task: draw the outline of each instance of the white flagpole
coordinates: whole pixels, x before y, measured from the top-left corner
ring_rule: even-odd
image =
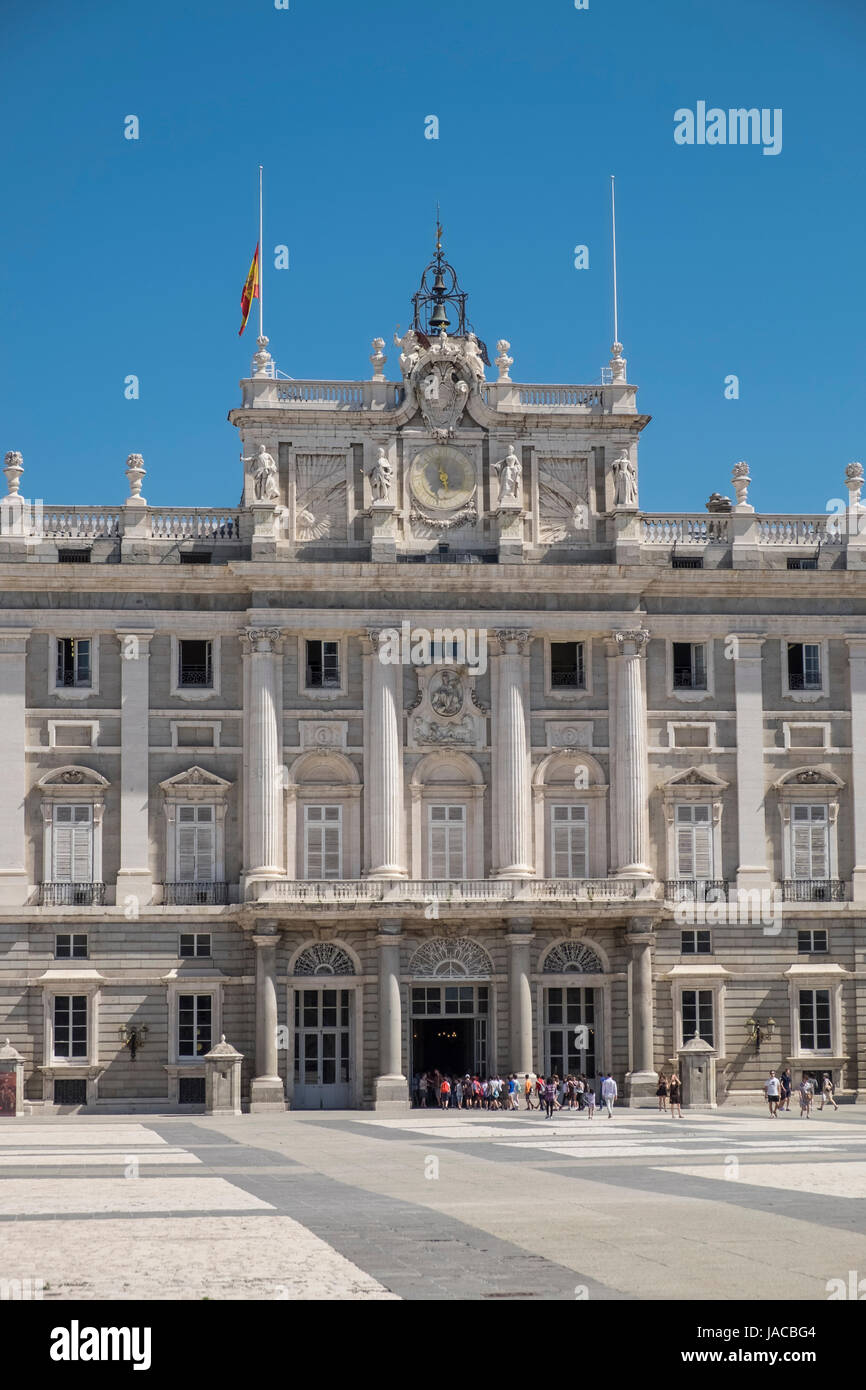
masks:
[[[263,166],[259,165],[259,337],[263,338],[263,217],[263,197],[262,192]]]
[[[616,244],[615,205],[615,179],[611,174],[611,201],[612,235],[613,283],[614,338],[615,343],[619,343],[618,326],[617,279]]]

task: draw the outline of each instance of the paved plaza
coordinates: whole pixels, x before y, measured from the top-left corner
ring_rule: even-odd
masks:
[[[232,1118],[147,1116],[10,1121],[0,1126],[0,1279],[41,1279],[44,1299],[699,1299],[827,1300],[827,1282],[866,1269],[866,1115],[850,1107],[801,1120],[795,1109],[775,1120],[756,1108],[675,1118],[651,1112],[619,1110],[612,1119],[569,1111],[553,1116],[421,1111],[390,1119],[359,1112],[326,1112]]]

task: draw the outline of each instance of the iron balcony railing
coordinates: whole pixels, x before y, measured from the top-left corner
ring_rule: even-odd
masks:
[[[60,882],[53,881],[41,883],[40,904],[46,906],[103,906],[105,897],[105,884],[101,882]]]
[[[226,905],[229,900],[229,886],[227,882],[205,881],[201,882],[169,882],[164,884],[164,904],[174,906],[207,905]]]
[[[845,881],[836,879],[787,879],[781,881],[782,899],[787,902],[837,902],[846,900],[847,886]]]
[[[673,902],[692,901],[709,903],[729,900],[729,882],[722,880],[698,879],[676,879],[664,881],[664,896],[666,901]]]

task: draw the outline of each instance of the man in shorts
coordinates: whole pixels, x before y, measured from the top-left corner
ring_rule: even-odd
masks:
[[[775,1070],[771,1070],[769,1074],[768,1078],[763,1087],[768,1104],[771,1117],[776,1118],[780,1099],[781,1089],[781,1084],[779,1079],[776,1075]]]

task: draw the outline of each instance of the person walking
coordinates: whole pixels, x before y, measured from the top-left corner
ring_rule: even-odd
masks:
[[[605,1075],[602,1081],[601,1092],[602,1100],[607,1109],[607,1114],[608,1118],[612,1117],[613,1109],[618,1093],[617,1085],[612,1075]]]
[[[814,1089],[812,1080],[804,1073],[801,1074],[801,1082],[798,1089],[800,1108],[800,1117],[810,1118],[811,1109]]]
[[[779,1080],[776,1075],[775,1070],[771,1070],[767,1079],[763,1087],[768,1104],[771,1117],[776,1118],[780,1099],[781,1089],[781,1085]]]
[[[834,1085],[830,1074],[825,1072],[823,1078],[821,1086],[819,1112],[824,1109],[825,1102],[832,1103],[834,1110],[838,1110],[838,1106],[835,1100]]]
[[[589,1120],[594,1117],[596,1105],[596,1100],[595,1091],[589,1082],[584,1093],[585,1105]]]
[[[447,1076],[443,1076],[440,1083],[440,1094],[439,1103],[440,1109],[446,1109],[449,1107],[451,1094],[451,1085]]]
[[[554,1112],[556,1105],[556,1101],[557,1085],[554,1077],[549,1078],[544,1087],[544,1099],[546,1110],[546,1118],[550,1118]]]
[[[656,1094],[658,1098],[658,1108],[660,1112],[666,1112],[668,1091],[667,1080],[663,1072],[658,1073],[658,1084]]]
[[[577,1105],[578,1109],[582,1111],[585,1107],[586,1079],[581,1075],[576,1079],[575,1086]]]
[[[677,1112],[679,1118],[682,1118],[681,1097],[681,1083],[677,1072],[672,1072],[669,1083],[669,1094],[670,1110],[671,1118]]]
[[[780,1110],[790,1111],[790,1103],[793,1086],[792,1074],[789,1067],[786,1067],[780,1078],[781,1091],[780,1102],[777,1112]]]
[[[419,1108],[427,1108],[428,1084],[428,1077],[426,1073],[422,1073],[419,1077],[418,1090],[418,1102]]]
[[[545,1079],[541,1073],[538,1073],[536,1080],[536,1091],[539,1113],[543,1112],[545,1105]]]
[[[533,1097],[533,1084],[528,1072],[524,1077],[524,1090],[525,1108],[530,1111],[536,1108],[533,1104],[532,1095]]]

